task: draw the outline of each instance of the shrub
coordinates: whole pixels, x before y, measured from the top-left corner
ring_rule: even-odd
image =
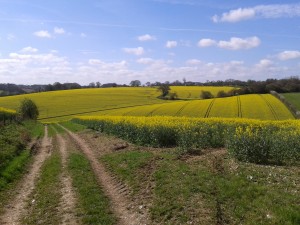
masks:
[[[35,120],[37,119],[39,115],[39,111],[37,105],[30,99],[25,98],[25,99],[22,100],[18,109],[18,113],[21,119],[23,120],[30,119]]]

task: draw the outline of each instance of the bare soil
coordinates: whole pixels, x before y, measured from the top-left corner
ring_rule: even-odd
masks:
[[[64,225],[74,225],[79,224],[78,221],[78,217],[77,219],[75,209],[76,203],[76,199],[74,190],[72,184],[72,179],[70,175],[68,173],[66,169],[67,165],[68,154],[67,147],[67,143],[63,136],[61,135],[57,135],[57,138],[62,161],[62,166],[63,168],[61,176],[62,190],[61,188],[62,197],[61,202],[59,206],[59,210],[62,214],[62,219],[61,224]]]
[[[52,149],[51,140],[48,136],[48,129],[45,125],[45,135],[42,140],[40,148],[38,148],[35,156],[34,161],[29,169],[28,173],[24,177],[22,181],[17,189],[17,194],[10,204],[7,205],[4,211],[4,213],[0,218],[0,224],[15,225],[20,224],[20,220],[22,216],[26,214],[26,205],[29,200],[29,198],[34,189],[36,181],[39,176],[41,167],[46,159],[51,153],[51,147]]]
[[[111,199],[112,209],[119,220],[117,224],[124,225],[134,225],[151,224],[147,211],[144,206],[136,207],[132,207],[131,200],[127,197],[126,190],[126,185],[119,182],[107,171],[105,167],[98,159],[96,155],[87,142],[76,134],[70,131],[63,127],[67,131],[69,135],[77,144],[81,150],[86,156],[91,163],[93,169],[98,181],[103,188],[107,196]],[[103,148],[99,150],[108,151],[112,151],[115,149]],[[123,148],[127,148],[127,144],[117,146],[118,149],[121,146],[126,146]]]

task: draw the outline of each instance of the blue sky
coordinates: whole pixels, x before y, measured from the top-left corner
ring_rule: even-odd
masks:
[[[76,82],[83,84],[98,81],[102,83],[114,82],[127,85],[131,80],[137,79],[143,82],[186,80],[197,81],[235,79],[245,80],[250,79],[263,80],[269,78],[282,78],[290,76],[300,75],[300,1],[276,1],[214,0],[210,1],[200,0],[56,0],[49,1],[29,0],[0,0],[0,83],[45,84],[57,82]]]

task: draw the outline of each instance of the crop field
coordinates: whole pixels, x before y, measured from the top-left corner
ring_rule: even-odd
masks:
[[[287,100],[291,103],[299,110],[300,110],[300,94],[298,93],[285,93],[287,94],[282,94],[286,99]]]
[[[40,114],[40,119],[51,117],[57,117],[61,119],[70,119],[70,115],[78,114],[87,112],[98,111],[113,108],[119,108],[138,105],[144,105],[157,103],[163,101],[156,98],[159,94],[155,88],[110,88],[104,89],[82,89],[62,91],[45,92],[23,95],[4,97],[0,98],[0,106],[12,109],[16,109],[23,98],[29,98],[36,102],[39,108]]]
[[[246,95],[223,98],[210,99],[206,100],[180,101],[172,102],[173,103],[156,104],[148,106],[133,107],[129,109],[123,109],[104,111],[100,113],[96,113],[93,115],[109,115],[132,116],[177,116],[198,117],[202,118],[213,117],[234,118],[238,117],[243,118],[247,118],[267,120],[277,120],[294,119],[294,118],[290,111],[276,98],[269,94],[260,95],[256,94]]]
[[[176,93],[180,99],[200,99],[201,97],[200,98],[201,91],[210,91],[214,97],[216,97],[219,91],[224,90],[222,91],[228,92],[233,89],[235,89],[236,88],[226,86],[222,87],[206,86],[192,86],[188,87],[184,86],[172,86],[170,92],[176,92]]]
[[[22,99],[29,98],[36,102],[39,108],[40,114],[39,119],[43,119],[48,118],[47,121],[54,121],[70,119],[72,115],[87,113],[89,116],[92,112],[96,112],[108,109],[114,109],[153,104],[160,103],[165,103],[166,101],[157,98],[160,94],[155,87],[145,87],[131,88],[128,87],[124,88],[100,88],[82,89],[61,91],[45,92],[23,95],[4,97],[0,97],[0,106],[5,108],[16,109]],[[194,96],[188,98],[200,98],[201,90],[209,90],[213,93],[216,93],[220,90],[230,90],[230,87],[172,87],[177,93],[179,97],[185,98],[189,95]]]

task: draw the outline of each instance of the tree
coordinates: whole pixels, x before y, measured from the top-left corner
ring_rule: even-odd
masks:
[[[200,97],[203,99],[210,99],[214,97],[210,91],[201,91]]]
[[[30,99],[26,98],[22,100],[18,109],[18,113],[21,119],[23,120],[30,119],[35,120],[37,119],[39,115],[39,111],[37,105]]]
[[[171,87],[167,84],[161,84],[158,88],[158,90],[162,92],[162,95],[160,96],[165,97],[167,95],[168,95],[170,88]]]
[[[100,82],[96,82],[96,87],[99,88],[100,88],[101,84]]]
[[[134,80],[130,82],[130,86],[134,87],[138,87],[141,86],[141,81],[137,80]]]
[[[90,82],[88,86],[91,88],[95,88],[96,86],[95,82],[91,82],[91,84]]]
[[[220,98],[228,97],[230,95],[223,90],[221,90],[217,93],[217,97]]]

